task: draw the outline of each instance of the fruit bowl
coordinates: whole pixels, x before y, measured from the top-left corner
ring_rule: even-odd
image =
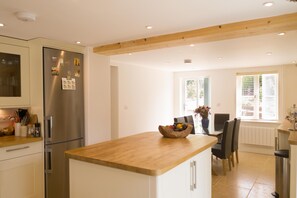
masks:
[[[158,130],[159,128],[159,132],[165,137],[170,138],[184,138],[188,136],[191,132],[193,128],[193,125],[189,124],[185,124],[186,126],[186,128],[184,130],[176,131],[171,127],[169,126],[163,126],[159,125]]]

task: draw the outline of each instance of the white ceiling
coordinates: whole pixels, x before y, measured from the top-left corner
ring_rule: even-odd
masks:
[[[94,46],[159,35],[196,29],[222,24],[297,12],[297,3],[286,0],[272,0],[275,4],[271,7],[263,7],[264,0],[230,0],[226,1],[210,0],[85,0],[0,0],[0,22],[6,25],[0,29],[0,35],[8,36],[27,40],[40,37],[69,42],[81,41],[81,45],[88,46]],[[173,70],[212,69],[219,68],[287,64],[297,59],[297,31],[292,31],[281,37],[274,34],[200,44],[194,47],[184,46],[137,53],[130,55],[119,55],[111,57],[111,64],[122,65],[129,64]],[[38,19],[34,22],[24,22],[17,19],[14,14],[20,11],[28,11],[36,14]],[[184,64],[183,60],[188,58],[192,59],[192,64]],[[154,26],[150,31],[144,28],[148,25]],[[267,56],[265,52],[272,52],[272,56]]]

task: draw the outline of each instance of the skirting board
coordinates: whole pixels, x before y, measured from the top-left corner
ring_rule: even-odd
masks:
[[[246,144],[240,144],[239,147],[239,151],[248,152],[257,153],[261,154],[274,155],[275,148],[273,147],[266,146],[262,146]]]

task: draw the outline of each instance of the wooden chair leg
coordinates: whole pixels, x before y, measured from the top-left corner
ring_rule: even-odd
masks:
[[[226,174],[226,160],[224,159],[222,159],[223,173],[225,176]]]
[[[236,159],[237,163],[239,163],[238,152],[238,150],[235,151],[236,155]]]
[[[228,159],[229,170],[231,171],[231,156],[229,156]]]
[[[232,165],[234,168],[234,151],[231,155]]]

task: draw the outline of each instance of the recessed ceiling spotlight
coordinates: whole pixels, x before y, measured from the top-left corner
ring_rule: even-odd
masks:
[[[0,23],[0,27],[4,27],[4,24],[2,23]]]
[[[285,34],[285,32],[281,32],[277,34],[280,36],[284,36]]]
[[[146,29],[150,30],[151,29],[154,27],[150,26],[146,26]]]
[[[195,44],[191,44],[188,46],[193,47],[195,46]]]
[[[272,52],[267,52],[266,55],[271,56],[272,54]]]
[[[131,53],[127,54],[131,56],[133,54]]]
[[[80,41],[76,41],[76,44],[81,44],[81,42]]]
[[[270,7],[274,5],[274,3],[272,2],[267,2],[263,3],[263,6],[268,7]]]

